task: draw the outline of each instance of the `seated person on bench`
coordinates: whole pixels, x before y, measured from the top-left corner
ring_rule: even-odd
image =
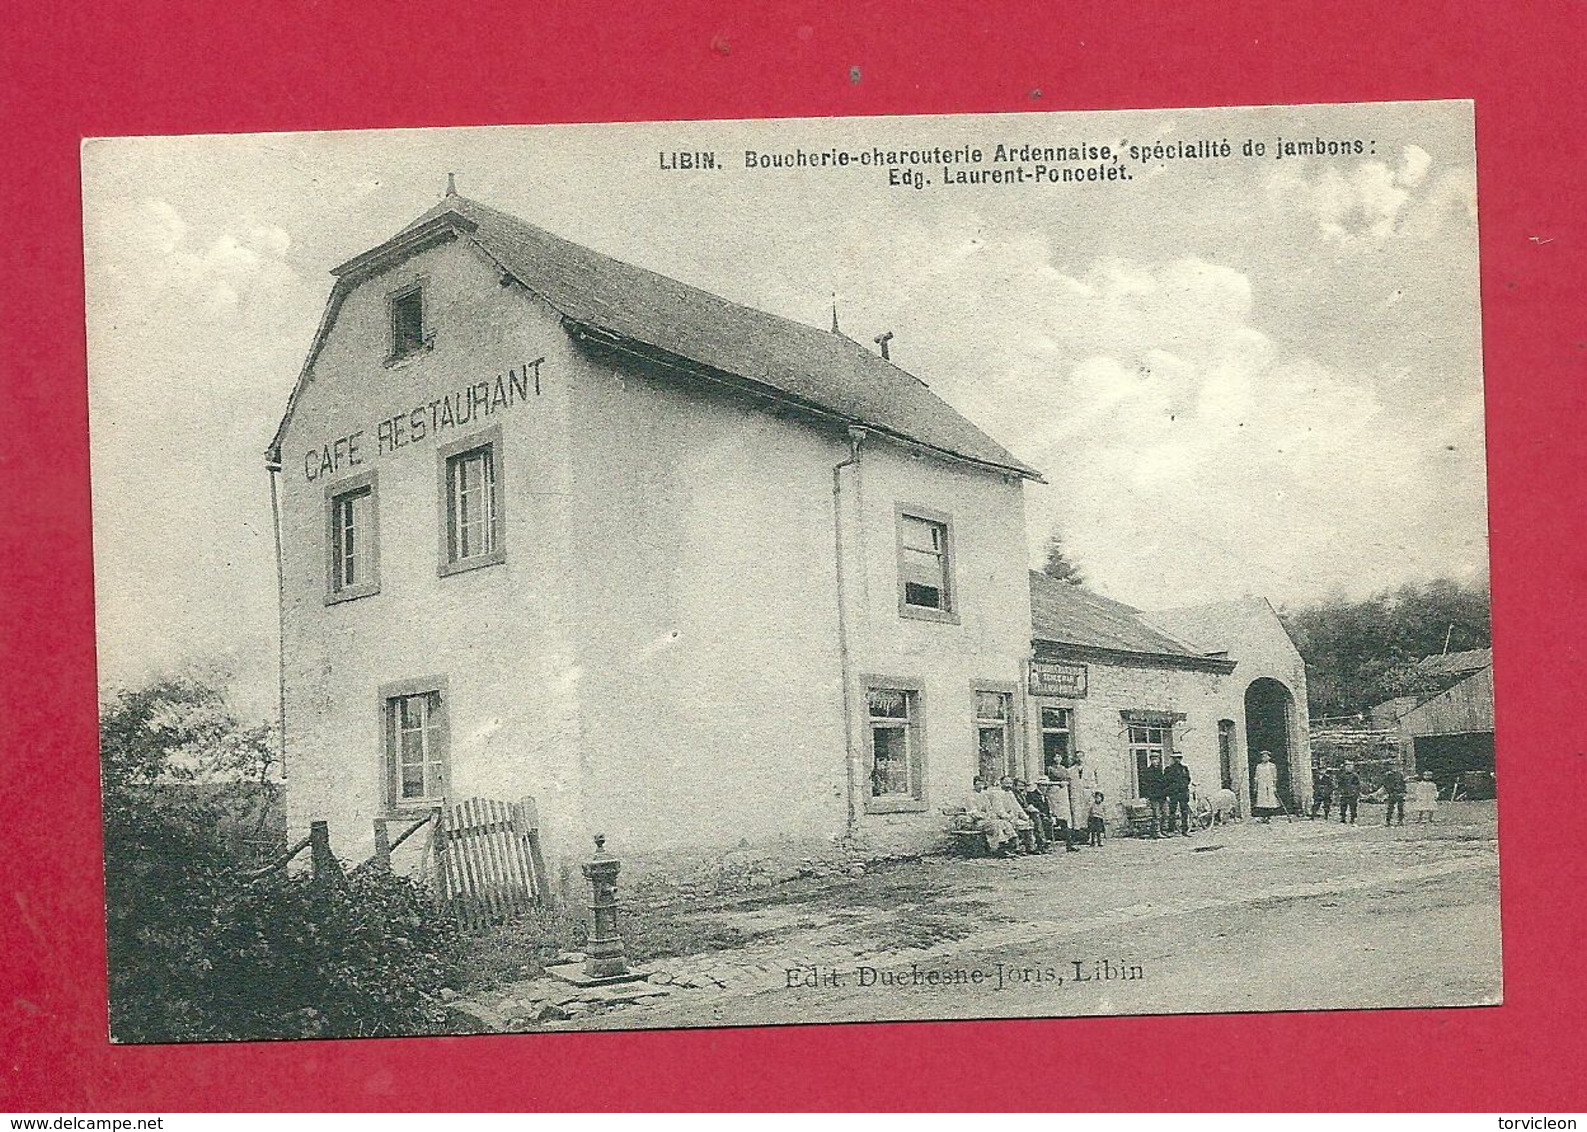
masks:
[[[1036,851],[1034,832],[1034,823],[1022,805],[1014,790],[1015,781],[1012,776],[1004,775],[996,787],[987,791],[996,813],[1007,820],[1017,834],[1019,844],[1025,852],[1032,853]]]
[[[1008,852],[1017,839],[1016,831],[1012,823],[1000,813],[1001,807],[995,805],[992,792],[987,789],[984,781],[978,777],[974,781],[972,791],[957,806],[945,808],[952,814],[952,829],[955,833],[974,832],[984,836],[988,851],[995,854]]]

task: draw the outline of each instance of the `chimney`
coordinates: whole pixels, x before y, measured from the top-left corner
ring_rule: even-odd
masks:
[[[455,183],[455,173],[448,172],[447,177],[446,196],[453,196],[457,195]]]
[[[889,342],[894,336],[893,332],[889,330],[873,339],[874,342],[880,347],[881,357],[885,360],[889,360]]]

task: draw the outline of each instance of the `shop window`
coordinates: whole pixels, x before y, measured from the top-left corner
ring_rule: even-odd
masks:
[[[867,689],[867,752],[869,768],[868,810],[919,809],[923,798],[922,782],[923,748],[919,692],[915,688],[873,685]]]
[[[934,620],[955,620],[955,603],[952,581],[952,553],[949,524],[946,517],[900,509],[898,514],[899,602],[901,615]]]
[[[1009,692],[982,690],[974,691],[977,752],[977,773],[985,782],[992,783],[1003,777],[1017,775],[1013,737],[1012,696]]]
[[[439,804],[447,796],[449,775],[448,751],[449,737],[444,680],[432,679],[382,688],[382,704],[389,809],[396,810]]]
[[[425,325],[425,312],[424,289],[423,284],[416,284],[392,295],[389,300],[391,328],[391,352],[388,360],[402,359],[425,348],[429,343]]]
[[[502,472],[500,433],[498,428],[486,435],[467,438],[442,449],[440,492],[443,500],[441,564],[439,573],[446,575],[504,561]]]
[[[1074,749],[1074,724],[1073,709],[1068,708],[1043,706],[1041,710],[1040,717],[1043,768],[1048,777],[1055,777],[1056,769],[1065,764]]]
[[[1161,760],[1161,765],[1167,767],[1172,749],[1172,727],[1168,724],[1133,722],[1128,724],[1129,749],[1131,757],[1130,764],[1133,770],[1131,789],[1132,796],[1139,796],[1139,785],[1142,773],[1149,764],[1150,756],[1157,755]]]
[[[326,599],[327,604],[358,598],[379,592],[376,482],[373,472],[327,487],[328,554],[327,559],[328,585]]]

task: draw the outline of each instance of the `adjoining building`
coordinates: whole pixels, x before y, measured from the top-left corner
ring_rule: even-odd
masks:
[[[1425,657],[1415,667],[1430,689],[1416,696],[1396,698],[1371,710],[1374,718],[1383,720],[1399,734],[1404,765],[1418,773],[1430,771],[1444,788],[1473,775],[1475,783],[1485,777],[1490,788],[1495,767],[1492,649],[1486,648]]]
[[[1248,596],[1237,600],[1148,612],[1144,615],[1151,623],[1208,652],[1229,657],[1239,663],[1233,679],[1222,687],[1221,728],[1231,741],[1220,743],[1220,767],[1235,768],[1224,779],[1237,775],[1242,812],[1249,813],[1254,768],[1263,750],[1270,751],[1278,768],[1278,788],[1287,805],[1309,807],[1313,785],[1307,679],[1305,661],[1271,603],[1261,596]]]
[[[1032,574],[1033,635],[1031,745],[1040,765],[1078,748],[1097,771],[1108,805],[1138,796],[1139,776],[1151,755],[1182,751],[1196,787],[1206,792],[1226,787],[1237,793],[1242,813],[1250,813],[1253,767],[1263,749],[1271,752],[1279,770],[1281,791],[1293,807],[1309,803],[1311,787],[1304,663],[1270,604],[1258,599],[1146,612],[1038,574]]]
[[[1144,615],[1076,591],[1055,594],[1028,575],[1023,483],[1040,477],[900,367],[844,335],[761,313],[590,250],[451,192],[397,236],[338,267],[326,311],[267,457],[277,494],[288,815],[294,838],[314,819],[327,820],[336,850],[356,860],[373,844],[375,819],[419,815],[452,798],[536,799],[546,853],[565,876],[599,830],[628,861],[756,844],[923,847],[941,838],[943,805],[963,797],[976,770],[1038,774],[1042,757],[1079,740],[1118,799],[1133,789],[1133,761],[1152,746],[1184,746],[1199,777],[1249,792],[1245,748],[1271,746],[1303,795],[1304,671],[1266,602]],[[1033,654],[1032,585],[1039,609]]]

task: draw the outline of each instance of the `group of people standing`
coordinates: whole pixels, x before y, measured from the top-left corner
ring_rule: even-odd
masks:
[[[1167,768],[1163,766],[1162,755],[1154,752],[1148,756],[1147,766],[1139,771],[1141,797],[1148,803],[1150,818],[1149,836],[1155,838],[1171,836],[1177,823],[1182,836],[1191,836],[1190,802],[1192,786],[1190,769],[1184,765],[1182,752],[1169,751],[1171,761]]]
[[[1384,825],[1405,824],[1408,803],[1416,822],[1433,823],[1438,801],[1438,788],[1430,771],[1410,779],[1397,767],[1390,766],[1382,778],[1379,787],[1386,805]],[[1338,771],[1324,768],[1316,776],[1311,817],[1327,820],[1337,797],[1341,823],[1355,824],[1363,789],[1362,778],[1353,761],[1346,760]]]
[[[1106,828],[1096,774],[1079,752],[1048,766],[1047,773],[1031,782],[1008,775],[994,782],[977,776],[971,793],[957,806],[946,807],[958,832],[983,838],[992,854],[1045,853],[1062,842],[1067,851],[1078,851],[1081,845],[1101,846]],[[1170,765],[1163,766],[1163,755],[1153,752],[1139,773],[1139,790],[1150,812],[1149,837],[1191,836],[1193,783],[1180,751],[1169,751]],[[1432,822],[1439,792],[1430,772],[1412,779],[1391,766],[1379,785],[1387,804],[1384,824],[1404,824],[1408,805],[1417,822]],[[1338,770],[1324,769],[1317,774],[1310,817],[1328,820],[1337,799],[1341,823],[1355,824],[1363,791],[1362,777],[1351,760]],[[1253,772],[1253,813],[1263,823],[1288,810],[1280,794],[1278,770],[1270,752],[1262,751]]]
[[[977,776],[972,791],[958,806],[950,808],[957,829],[984,836],[989,851],[997,855],[1048,852],[1062,842],[1066,851],[1079,851],[1082,844],[1098,848],[1104,841],[1106,826],[1101,807],[1105,797],[1097,787],[1096,772],[1087,766],[1078,752],[1065,762],[1049,765],[1048,773],[1031,782],[1008,775],[993,783]]]

